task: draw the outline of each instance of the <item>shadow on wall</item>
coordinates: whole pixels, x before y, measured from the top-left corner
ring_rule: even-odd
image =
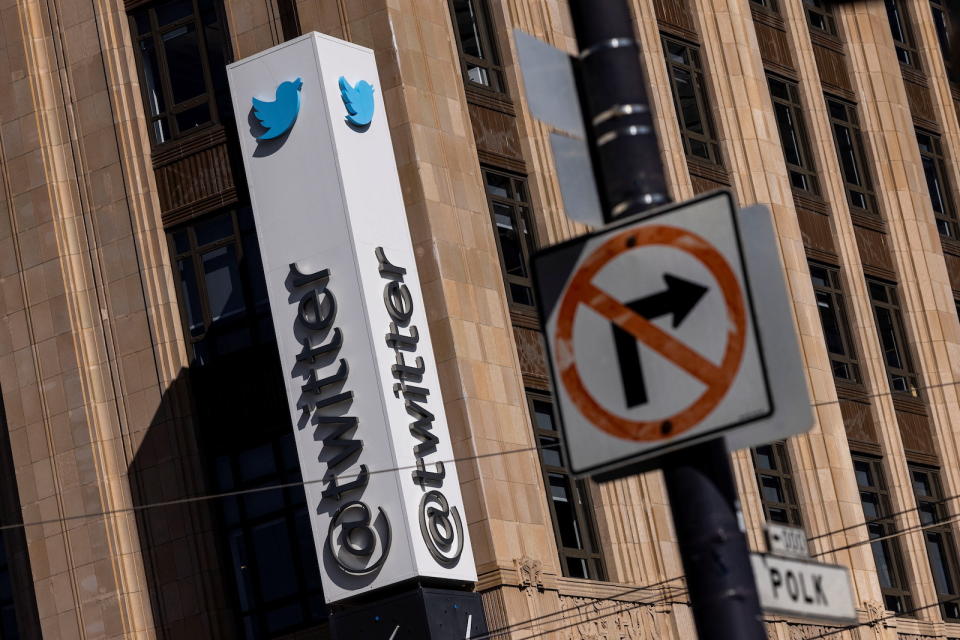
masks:
[[[179,501],[255,488],[299,483],[300,473],[274,344],[267,344],[218,357],[213,363],[183,372],[167,391],[128,471],[133,499],[138,508],[137,521],[151,604],[159,638],[180,640],[218,638],[327,638],[325,609],[302,487],[297,486],[201,500]]]
[[[128,471],[133,503],[138,509],[136,517],[150,600],[158,638],[242,638],[234,623],[224,573],[216,542],[214,505],[209,501],[198,501],[145,508],[149,505],[181,501],[209,494],[201,458],[196,422],[192,416],[188,371],[184,370],[166,391]]]
[[[23,528],[17,527],[0,531],[0,638],[17,638],[21,640],[40,640],[42,636],[39,619],[25,533]],[[7,423],[2,399],[0,395],[0,525],[23,524],[23,517],[14,470],[14,466]]]

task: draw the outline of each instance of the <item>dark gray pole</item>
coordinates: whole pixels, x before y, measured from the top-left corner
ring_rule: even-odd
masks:
[[[649,104],[631,13],[625,0],[569,0],[580,54],[579,85],[606,222],[639,213],[669,201],[658,142],[653,129]],[[728,454],[722,440],[718,439],[686,449],[664,460],[664,473],[699,640],[765,640],[766,634],[751,567],[746,539],[739,526],[738,502]]]

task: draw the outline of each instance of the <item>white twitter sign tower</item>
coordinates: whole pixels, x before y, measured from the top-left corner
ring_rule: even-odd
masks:
[[[329,603],[416,577],[475,583],[475,567],[438,377],[373,51],[312,33],[228,66],[228,73],[266,277],[272,313],[326,599]]]

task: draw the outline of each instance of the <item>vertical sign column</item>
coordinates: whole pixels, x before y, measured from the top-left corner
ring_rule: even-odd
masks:
[[[445,579],[460,583],[477,581],[455,465],[443,463],[453,457],[429,331],[373,51],[314,32],[228,66],[228,72],[279,349],[326,599],[329,603],[417,576]]]

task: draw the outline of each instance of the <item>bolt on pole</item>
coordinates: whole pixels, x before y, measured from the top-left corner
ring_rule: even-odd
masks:
[[[584,118],[588,133],[605,222],[644,212],[669,201],[657,137],[654,131],[643,70],[631,12],[625,0],[569,0],[579,51],[577,70]],[[736,488],[726,447],[720,438],[682,450],[664,459],[663,470],[699,640],[764,640],[766,636],[745,534],[741,531]]]

